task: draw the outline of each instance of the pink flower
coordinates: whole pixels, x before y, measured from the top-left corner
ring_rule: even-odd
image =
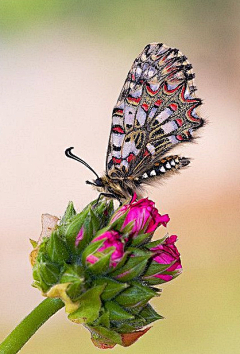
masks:
[[[135,194],[131,203],[123,206],[116,212],[111,221],[112,224],[115,221],[125,213],[127,212],[126,217],[122,226],[122,229],[128,224],[133,221],[133,226],[130,235],[134,237],[135,236],[140,233],[152,233],[161,225],[166,226],[170,219],[168,215],[160,215],[155,207],[155,203],[147,198],[136,201],[136,194]]]
[[[101,247],[99,247],[95,253],[90,255],[86,258],[87,262],[91,263],[92,264],[96,263],[100,258],[108,253],[108,251],[112,251],[113,248],[114,250],[112,254],[111,253],[111,257],[110,266],[111,266],[115,267],[122,258],[124,253],[124,245],[121,239],[121,235],[116,231],[112,230],[113,231],[107,231],[101,235],[95,238],[92,242],[95,242],[100,240],[105,239]]]
[[[166,239],[163,244],[158,245],[157,247],[151,248],[151,252],[152,250],[155,254],[152,260],[159,264],[169,264],[174,263],[168,267],[165,271],[158,274],[154,274],[153,276],[161,279],[165,282],[167,282],[171,280],[177,275],[181,273],[182,267],[180,257],[180,255],[177,248],[176,249],[175,242],[177,241],[177,237],[176,235],[172,235],[172,236],[166,238]],[[174,272],[174,270],[176,274],[168,274],[168,272]]]

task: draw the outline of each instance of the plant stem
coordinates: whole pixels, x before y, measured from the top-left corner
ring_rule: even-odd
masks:
[[[23,320],[5,339],[0,345],[0,354],[14,354],[18,352],[23,346],[40,327],[54,314],[64,306],[64,303],[59,299],[52,299],[48,298],[43,301],[26,317]]]

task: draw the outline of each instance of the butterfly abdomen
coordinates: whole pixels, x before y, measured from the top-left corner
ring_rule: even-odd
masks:
[[[176,155],[172,156],[170,156],[163,158],[158,162],[155,163],[152,168],[143,173],[143,174],[140,179],[141,181],[146,180],[153,177],[160,177],[168,173],[169,172],[173,172],[187,166],[190,162],[191,161],[187,158],[183,157],[182,158]]]

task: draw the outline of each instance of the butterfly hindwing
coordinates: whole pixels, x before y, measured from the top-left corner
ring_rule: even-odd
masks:
[[[191,65],[183,55],[178,50],[159,43],[153,43],[146,46],[134,62],[129,72],[117,102],[113,110],[112,123],[107,155],[106,170],[108,176],[126,178],[133,176],[140,177],[144,171],[149,170],[159,161],[164,154],[179,143],[191,140],[193,131],[203,125],[203,119],[198,116],[197,107],[201,104],[201,100],[195,96],[195,88],[193,84],[194,76]]]

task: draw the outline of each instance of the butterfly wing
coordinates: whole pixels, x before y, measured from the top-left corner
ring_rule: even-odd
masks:
[[[134,62],[129,72],[117,102],[113,110],[112,123],[107,154],[106,167],[106,173],[111,178],[127,178],[133,176],[139,177],[146,169],[146,165],[149,169],[168,151],[180,143],[191,140],[193,132],[203,125],[203,119],[198,116],[197,107],[201,105],[201,100],[195,96],[196,87],[192,84],[194,76],[191,65],[183,54],[176,49],[160,43],[153,43],[146,46]]]

